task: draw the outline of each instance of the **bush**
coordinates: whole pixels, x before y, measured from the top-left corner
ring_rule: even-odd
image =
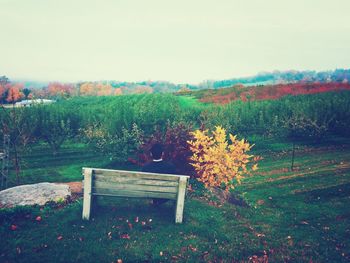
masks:
[[[192,130],[192,125],[181,122],[172,123],[168,122],[166,126],[165,130],[163,130],[159,127],[157,127],[153,135],[146,139],[138,155],[138,161],[135,162],[139,165],[142,165],[149,161],[150,161],[150,157],[149,152],[152,146],[156,143],[161,143],[164,147],[164,154],[163,158],[173,163],[176,167],[177,173],[185,175],[194,175],[194,171],[192,167],[189,163],[189,159],[191,155],[190,147],[187,142],[193,138],[190,133]]]
[[[235,182],[240,183],[241,178],[245,175],[249,173],[248,164],[253,156],[246,153],[253,147],[243,139],[239,140],[231,134],[229,134],[231,143],[228,142],[226,138],[226,130],[219,126],[217,126],[210,137],[208,134],[208,130],[203,131],[197,130],[191,133],[194,137],[194,140],[189,141],[188,143],[193,154],[191,158],[192,162],[191,164],[196,171],[199,181],[203,182],[206,187],[224,187],[227,192],[230,188],[234,188]],[[254,164],[251,170],[256,170],[258,165]]]

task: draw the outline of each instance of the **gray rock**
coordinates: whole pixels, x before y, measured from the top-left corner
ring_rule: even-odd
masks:
[[[69,186],[64,184],[60,184],[50,183],[45,182],[43,183],[24,185],[18,186],[1,191],[0,192],[0,207],[9,207],[29,205],[45,205],[47,202],[52,201],[56,202],[65,200],[71,196],[71,191]]]

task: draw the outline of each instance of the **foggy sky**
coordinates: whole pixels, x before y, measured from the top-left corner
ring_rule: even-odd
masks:
[[[175,0],[102,0],[98,1],[80,0],[0,0],[0,75],[6,75],[10,78],[24,78],[55,81],[104,80],[137,81],[144,80],[165,80],[177,83],[197,83],[204,80],[223,79],[253,75],[262,71],[285,70],[326,70],[338,68],[350,68],[350,0],[344,0],[216,0]]]

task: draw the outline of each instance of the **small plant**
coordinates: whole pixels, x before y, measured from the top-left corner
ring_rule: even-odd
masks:
[[[239,183],[244,175],[249,174],[248,164],[253,156],[246,153],[253,147],[243,139],[239,140],[231,134],[229,134],[230,142],[226,139],[226,130],[219,126],[216,126],[210,137],[207,130],[203,131],[199,130],[190,133],[194,136],[194,140],[188,141],[188,143],[193,154],[191,158],[192,163],[191,164],[197,172],[198,177],[198,181],[203,182],[206,187],[224,187],[227,192],[230,189],[234,188],[234,180]],[[257,164],[255,164],[251,167],[252,171],[257,169]]]

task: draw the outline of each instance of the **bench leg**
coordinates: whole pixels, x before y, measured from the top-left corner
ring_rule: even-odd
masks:
[[[180,177],[179,182],[179,186],[176,204],[175,219],[175,223],[182,223],[183,219],[183,215],[184,205],[185,195],[187,182],[187,178]]]
[[[91,193],[92,187],[92,169],[83,168],[84,182],[84,189],[83,206],[82,219],[85,220],[89,220],[90,218],[91,207],[92,199]]]

